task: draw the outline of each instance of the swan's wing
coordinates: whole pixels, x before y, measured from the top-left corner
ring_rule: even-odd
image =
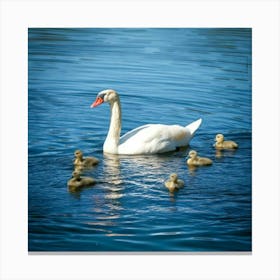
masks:
[[[193,122],[186,126],[186,128],[188,128],[192,135],[194,134],[197,129],[198,129],[202,122],[202,119],[201,118]]]
[[[186,131],[181,129],[183,128],[183,127],[176,125],[169,126],[165,125],[151,124],[147,124],[142,126],[141,126],[134,129],[128,132],[122,136],[120,138],[120,144],[124,143],[126,141],[130,138],[137,134],[145,129],[152,127],[161,126],[170,128],[170,127],[173,129],[171,130],[174,137],[178,137],[178,133],[180,135],[182,135],[182,131]],[[185,127],[190,133],[192,136],[195,132],[199,127],[201,125],[202,119],[198,119]]]
[[[191,134],[189,130],[185,127],[180,126],[176,125],[171,125],[151,124],[139,127],[125,134],[120,140],[119,153],[124,154],[148,154],[161,153],[170,151],[174,150],[178,147],[182,146],[186,146],[191,138]]]
[[[148,154],[161,153],[175,150],[176,148],[188,145],[194,134],[195,130],[200,126],[201,120],[198,120],[185,127],[177,125],[173,125],[151,124],[144,125],[134,129],[128,132],[120,138],[118,150],[119,154]]]
[[[151,124],[148,124],[141,126],[134,129],[128,132],[122,136],[120,138],[120,144],[124,143],[126,141],[130,138],[131,138],[138,133],[144,129],[145,129],[151,126]]]

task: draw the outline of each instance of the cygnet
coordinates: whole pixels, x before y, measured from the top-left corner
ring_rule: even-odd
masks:
[[[226,142],[224,139],[224,135],[222,134],[217,134],[215,138],[216,142],[215,141],[214,147],[217,149],[234,149],[238,148],[238,144],[236,142],[228,140]]]
[[[85,157],[84,159],[82,151],[78,150],[76,150],[74,154],[75,156],[74,165],[77,167],[88,168],[98,164],[99,162],[99,160],[97,158],[93,157]]]
[[[166,181],[165,181],[164,185],[165,183],[166,188],[168,188],[170,192],[174,192],[174,191],[179,189],[183,187],[184,185],[184,181],[179,179],[178,180],[178,175],[176,173],[172,173],[170,176],[170,178]]]
[[[94,179],[90,177],[80,176],[80,172],[74,171],[72,174],[72,178],[69,180],[67,184],[70,191],[74,191],[79,189],[83,187],[90,186],[96,183]]]
[[[197,152],[195,150],[191,150],[189,153],[189,159],[187,160],[187,164],[190,166],[203,166],[210,165],[212,164],[212,160],[208,158],[204,157],[201,157],[197,156]]]

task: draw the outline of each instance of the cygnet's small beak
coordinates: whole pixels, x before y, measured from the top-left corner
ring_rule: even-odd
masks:
[[[91,108],[95,107],[103,103],[104,101],[104,99],[99,96],[98,96],[91,106]]]

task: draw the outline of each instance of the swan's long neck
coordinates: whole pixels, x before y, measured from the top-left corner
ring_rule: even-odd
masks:
[[[118,97],[114,102],[110,103],[111,113],[111,117],[109,130],[105,141],[103,147],[103,151],[107,153],[116,154],[118,153],[118,148],[120,136],[121,128],[121,110],[120,101]]]

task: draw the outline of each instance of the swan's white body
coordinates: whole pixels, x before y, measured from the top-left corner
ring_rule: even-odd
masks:
[[[120,138],[121,126],[121,109],[119,95],[113,90],[105,90],[100,92],[91,107],[95,107],[105,102],[109,102],[111,109],[111,119],[108,134],[103,146],[103,150],[105,153],[116,154],[137,155],[135,154],[151,154],[162,153],[176,150],[179,147],[187,146],[195,133],[202,121],[201,118],[185,127],[177,125],[149,124],[141,126],[128,132]]]

